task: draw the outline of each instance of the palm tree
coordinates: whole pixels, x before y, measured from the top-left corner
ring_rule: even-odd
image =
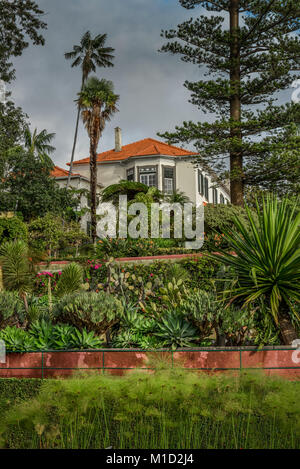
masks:
[[[53,163],[50,156],[55,150],[55,147],[52,146],[51,143],[55,136],[55,133],[47,133],[47,130],[45,129],[38,133],[36,127],[32,134],[29,127],[26,127],[24,134],[24,140],[25,148],[35,156],[37,156],[46,166],[51,168],[53,167]]]
[[[115,57],[111,54],[115,50],[110,47],[104,47],[107,36],[107,34],[98,35],[94,38],[91,37],[91,33],[88,31],[82,37],[79,45],[74,45],[72,51],[65,53],[65,58],[68,60],[74,60],[71,68],[81,66],[82,72],[82,78],[81,91],[82,91],[90,73],[92,72],[96,72],[96,67],[112,67],[113,63],[110,61]],[[70,183],[77,140],[80,115],[81,109],[78,103],[78,109],[75,132],[74,139],[67,185],[67,189]]]
[[[133,200],[138,193],[142,193],[146,194],[150,188],[148,186],[142,183],[133,181],[121,180],[119,183],[108,186],[102,191],[101,198],[102,202],[111,202],[117,206],[119,201],[119,196],[123,195],[127,195],[129,201]]]
[[[120,97],[114,93],[113,82],[103,79],[100,80],[96,77],[91,77],[88,81],[79,95],[78,104],[82,110],[81,115],[90,139],[90,167],[91,217],[92,237],[94,244],[96,239],[96,214],[97,196],[96,192],[97,186],[97,149],[99,141],[107,121],[110,121],[112,115],[118,111],[116,105]]]
[[[185,193],[181,191],[176,190],[171,194],[167,195],[166,198],[167,202],[171,204],[179,203],[179,204],[183,205],[186,203],[190,203],[190,201],[189,197],[185,195]]]

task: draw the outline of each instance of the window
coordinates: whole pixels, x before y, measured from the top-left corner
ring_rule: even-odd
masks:
[[[220,197],[220,202],[221,204],[225,204],[225,200],[223,195],[221,192]]]
[[[174,178],[174,168],[172,167],[163,167],[163,191],[167,194],[171,194],[173,193],[175,189]]]
[[[134,168],[130,168],[132,169],[128,169],[127,172],[127,181],[133,181],[134,183],[135,177],[135,172]]]
[[[204,177],[201,171],[199,169],[198,172],[198,190],[201,196],[202,195],[203,197],[204,193]]]
[[[209,203],[209,187],[208,178],[204,178],[204,193],[205,197]]]
[[[213,204],[217,204],[218,202],[218,190],[214,188],[213,191]]]
[[[153,167],[140,167],[139,170],[139,182],[140,182],[150,187],[157,187],[157,167],[155,166]]]
[[[230,204],[230,202],[226,197],[226,204]]]

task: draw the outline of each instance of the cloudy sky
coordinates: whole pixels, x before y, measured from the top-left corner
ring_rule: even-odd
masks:
[[[186,119],[202,120],[203,114],[188,102],[189,94],[182,85],[185,79],[197,79],[201,74],[200,68],[180,62],[179,57],[157,52],[164,40],[160,37],[161,29],[168,29],[192,16],[192,12],[182,8],[177,0],[38,0],[38,4],[44,11],[48,29],[45,33],[46,43],[44,47],[30,47],[15,62],[17,78],[10,88],[16,103],[29,115],[32,128],[45,129],[56,134],[55,145],[57,150],[53,160],[63,167],[70,157],[74,132],[76,113],[74,100],[80,86],[81,74],[80,69],[72,69],[69,61],[64,60],[64,52],[71,50],[74,44],[78,44],[83,34],[89,29],[93,35],[100,33],[108,33],[107,45],[115,48],[115,67],[108,69],[98,69],[98,76],[110,79],[114,82],[116,92],[120,95],[119,112],[107,126],[99,147],[100,152],[114,147],[114,127],[119,126],[123,129],[123,145],[147,137],[157,138],[156,132],[172,129]],[[76,153],[76,159],[88,156],[89,144],[85,129],[81,123],[78,145]]]
[[[201,111],[188,103],[189,93],[182,85],[186,79],[194,81],[201,79],[202,71],[199,67],[183,63],[178,56],[157,52],[164,42],[160,35],[161,30],[171,28],[196,14],[205,13],[199,7],[195,10],[189,11],[181,7],[178,0],[36,0],[45,14],[48,29],[45,33],[46,45],[37,47],[31,46],[15,62],[18,77],[11,87],[15,102],[29,115],[32,128],[45,129],[56,134],[55,145],[57,149],[54,158],[55,163],[65,167],[65,163],[70,160],[75,125],[76,111],[74,100],[80,87],[81,77],[81,69],[72,69],[69,61],[64,60],[64,52],[72,50],[74,44],[78,44],[83,34],[89,29],[93,35],[106,32],[108,36],[107,45],[115,48],[115,68],[98,70],[98,76],[112,80],[115,85],[115,92],[120,95],[119,112],[107,126],[100,143],[99,152],[114,148],[114,127],[121,126],[123,133],[123,145],[147,137],[157,138],[157,132],[173,129],[184,120],[204,121],[209,119]],[[81,123],[78,143],[75,158],[79,159],[89,155],[89,142],[85,130]],[[290,90],[281,93],[280,102],[287,102],[290,98]]]

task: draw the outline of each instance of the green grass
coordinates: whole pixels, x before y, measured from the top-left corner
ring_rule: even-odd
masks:
[[[235,375],[218,374],[210,376],[178,369],[170,370],[163,369],[151,374],[136,371],[124,377],[84,375],[67,380],[44,380],[40,391],[34,398],[16,404],[6,412],[0,423],[1,447],[12,448],[67,448],[73,449],[104,448],[111,446],[116,449],[175,449],[218,448],[234,449],[261,448],[300,448],[300,404],[299,400],[300,382],[291,382],[278,378],[269,378],[258,372]],[[21,434],[23,439],[14,437]]]

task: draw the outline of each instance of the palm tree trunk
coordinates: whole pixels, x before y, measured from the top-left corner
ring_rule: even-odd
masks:
[[[239,123],[241,120],[241,109],[240,88],[241,82],[240,59],[239,32],[239,0],[230,0],[230,34],[231,38],[230,53],[231,64],[230,77],[231,96],[230,99],[230,117],[233,122]],[[243,206],[244,202],[243,198],[244,194],[243,181],[243,160],[242,153],[238,148],[236,149],[232,148],[230,154],[230,175],[231,197],[231,203],[239,206]],[[240,128],[237,126],[232,126],[230,130],[231,141],[242,143],[242,134]]]
[[[74,137],[74,141],[73,145],[71,158],[69,171],[68,176],[67,184],[66,188],[68,189],[70,184],[72,171],[73,171],[73,164],[75,153],[77,141],[79,124],[81,108],[78,105],[78,111],[77,116],[75,133]]]
[[[81,108],[79,104],[78,106],[78,109],[77,116],[75,132],[73,145],[71,157],[69,172],[68,177],[67,184],[66,188],[68,189],[70,184],[72,171],[73,171],[73,165],[75,153],[77,143],[79,124]],[[83,89],[85,81],[84,77],[82,77],[81,93]]]
[[[292,323],[288,313],[289,309],[288,305],[284,302],[282,302],[280,307],[279,316],[279,325],[281,333],[282,338],[285,345],[291,345],[293,341],[297,339],[297,334],[295,329]]]
[[[92,137],[90,147],[90,183],[91,205],[91,234],[93,243],[95,244],[96,240],[97,219],[96,215],[97,203],[97,156],[96,145]]]

